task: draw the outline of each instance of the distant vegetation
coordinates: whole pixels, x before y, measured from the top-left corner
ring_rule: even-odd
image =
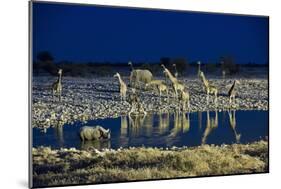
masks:
[[[240,68],[239,64],[236,64],[233,57],[229,56],[223,56],[225,57],[221,57],[221,69],[224,70],[227,75],[231,75],[235,74],[239,72],[239,68]]]
[[[84,62],[80,63],[76,62],[66,61],[55,62],[55,59],[51,53],[47,51],[37,53],[36,59],[33,63],[33,75],[57,75],[57,70],[62,67],[63,71],[63,75],[66,76],[80,77],[103,76],[111,76],[117,72],[129,72],[130,68],[127,62]],[[135,68],[146,69],[150,70],[154,75],[163,75],[161,64],[165,65],[172,73],[175,73],[175,67],[172,65],[176,65],[177,71],[180,76],[187,76],[190,72],[191,68],[196,70],[198,66],[196,62],[190,62],[184,58],[176,58],[164,57],[160,58],[159,62],[133,62]],[[239,73],[241,64],[236,64],[235,60],[230,56],[224,56],[220,58],[220,62],[202,62],[202,68],[204,72],[211,73],[216,73],[220,74],[224,71],[226,75],[233,75]],[[266,66],[258,64],[251,63],[247,64],[243,64],[243,67],[251,67]]]

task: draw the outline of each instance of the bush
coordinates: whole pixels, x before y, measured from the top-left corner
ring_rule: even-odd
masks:
[[[233,58],[230,56],[224,56],[226,57],[222,57],[221,60],[222,66],[221,64],[222,68],[222,70],[223,70],[227,73],[225,74],[231,75],[235,74],[239,72],[239,65],[235,63],[234,58]]]

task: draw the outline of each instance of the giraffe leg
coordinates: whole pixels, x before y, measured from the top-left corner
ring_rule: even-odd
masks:
[[[54,89],[52,92],[53,100],[54,102],[55,93]]]
[[[62,91],[60,89],[59,96],[59,102],[61,102],[61,97]]]
[[[178,97],[178,93],[176,87],[175,89],[175,96],[176,100]]]
[[[217,93],[215,93],[215,103],[217,107],[218,96],[217,98]]]

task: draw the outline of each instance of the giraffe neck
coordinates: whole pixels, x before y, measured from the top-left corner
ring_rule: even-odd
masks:
[[[118,74],[118,79],[120,84],[124,83],[123,82],[120,76]]]
[[[206,88],[207,86],[208,88],[209,84],[207,80],[204,75],[203,73],[202,76],[201,76],[204,84]]]
[[[62,74],[59,74],[58,79],[58,83],[61,84],[61,82]]]
[[[235,80],[232,86],[231,85],[230,93],[232,93],[235,87],[236,83],[236,82]]]
[[[235,87],[236,83],[236,81],[234,81],[233,85],[233,89]]]
[[[172,74],[168,71],[170,70],[166,69],[165,70],[168,76],[172,83],[175,83],[176,82],[176,78],[172,76]]]

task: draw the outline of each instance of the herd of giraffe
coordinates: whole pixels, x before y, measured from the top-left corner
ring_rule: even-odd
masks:
[[[180,102],[182,110],[190,109],[190,94],[188,89],[183,82],[178,79],[178,74],[177,69],[175,63],[173,66],[175,70],[174,74],[162,64],[163,71],[165,78],[168,78],[170,82],[169,83],[163,80],[153,80],[153,75],[149,70],[141,69],[134,69],[131,62],[127,63],[130,65],[132,70],[130,77],[130,87],[135,91],[137,87],[140,88],[140,83],[144,83],[145,85],[144,89],[151,88],[151,87],[157,89],[161,100],[162,93],[165,92],[168,99],[169,97],[169,90],[171,87],[173,94],[174,98],[175,98]],[[203,71],[201,71],[200,67],[201,63],[198,61],[198,76],[201,81],[207,96],[207,103],[209,103],[209,95],[214,95],[214,102],[217,107],[218,88],[210,83],[206,78]],[[52,88],[53,99],[55,100],[55,96],[58,96],[59,101],[61,101],[62,89],[62,69],[58,69],[58,79],[53,83]],[[121,101],[126,101],[126,96],[128,89],[127,85],[121,77],[121,76],[118,72],[113,76],[118,78],[119,84],[119,89]],[[234,81],[228,92],[229,101],[230,107],[235,101],[236,92],[235,88],[239,81],[235,80]]]

